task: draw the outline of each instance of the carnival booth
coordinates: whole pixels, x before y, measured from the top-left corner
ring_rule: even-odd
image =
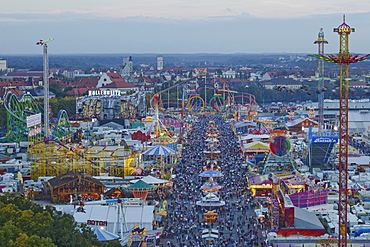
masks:
[[[166,146],[160,145],[158,145],[144,151],[142,154],[146,156],[149,156],[157,158],[158,160],[155,165],[156,168],[158,168],[158,175],[162,177],[164,176],[167,171],[165,165],[165,163],[169,164],[173,164],[177,156],[177,155],[176,151]]]
[[[101,198],[101,196],[104,192],[104,186],[99,180],[94,178],[89,174],[87,174],[80,172],[71,171],[64,174],[55,177],[51,179],[44,183],[44,189],[45,193],[50,195],[51,202],[61,202],[65,203],[76,199],[75,196],[80,195],[84,198],[88,199],[92,199],[96,200]]]
[[[243,150],[246,155],[249,156],[254,156],[257,154],[265,153],[269,151],[269,145],[270,144],[259,141],[253,141],[255,142],[248,143],[243,145],[244,150]]]

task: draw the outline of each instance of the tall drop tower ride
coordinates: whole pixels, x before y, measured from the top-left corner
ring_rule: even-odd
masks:
[[[343,23],[333,30],[338,33],[340,38],[339,41],[339,52],[337,56],[331,55],[309,55],[329,62],[339,64],[339,79],[340,77],[339,86],[340,90],[339,101],[340,112],[339,113],[339,200],[338,204],[339,218],[339,226],[338,247],[346,247],[347,243],[348,225],[347,227],[348,203],[348,135],[348,95],[349,89],[348,85],[349,73],[349,65],[353,63],[361,61],[370,55],[370,54],[364,56],[356,55],[350,55],[349,50],[349,35],[356,30],[345,23],[345,14],[343,17]]]
[[[43,46],[43,73],[44,93],[44,139],[47,140],[50,138],[50,132],[49,127],[50,129],[49,116],[50,118],[49,109],[49,67],[47,49],[47,43],[54,40],[55,39],[51,39],[47,40],[41,40],[35,44],[42,46]]]
[[[324,124],[324,116],[323,112],[324,106],[324,60],[319,59],[318,61],[317,74],[318,79],[319,77],[318,90],[319,94],[318,95],[318,113],[319,119],[318,123],[319,123],[318,131],[321,132],[322,129]],[[320,30],[318,34],[318,39],[313,43],[318,45],[318,55],[323,55],[324,53],[324,45],[329,43],[328,42],[324,37],[324,35],[323,28],[320,28]]]

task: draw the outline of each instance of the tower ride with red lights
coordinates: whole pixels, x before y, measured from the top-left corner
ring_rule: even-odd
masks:
[[[309,55],[311,56],[326,61],[339,64],[339,73],[340,79],[339,84],[340,91],[339,100],[340,104],[339,121],[340,124],[339,129],[339,200],[338,204],[339,218],[339,227],[338,246],[343,247],[347,246],[347,236],[348,232],[347,228],[348,200],[348,139],[348,96],[349,88],[348,84],[349,72],[349,65],[353,63],[361,61],[370,56],[369,54],[363,56],[359,55],[351,55],[349,52],[349,35],[356,30],[345,23],[345,14],[343,17],[343,23],[338,28],[334,28],[334,32],[338,32],[340,39],[339,46],[339,52],[337,56],[333,55],[325,55],[321,54],[315,55]]]

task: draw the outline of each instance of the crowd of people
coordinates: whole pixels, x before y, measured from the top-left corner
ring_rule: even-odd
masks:
[[[193,125],[186,138],[181,157],[174,172],[175,178],[173,189],[168,201],[167,210],[167,217],[163,220],[164,227],[161,244],[163,246],[189,247],[206,246],[223,247],[266,246],[264,225],[255,215],[253,210],[258,204],[251,194],[247,187],[245,169],[242,165],[245,161],[237,139],[231,127],[221,116],[215,115],[201,116]],[[207,158],[204,152],[206,148],[206,134],[210,121],[214,121],[219,133],[218,142],[215,147],[220,151],[215,162],[224,176],[213,180],[223,187],[216,194],[225,204],[224,206],[212,207],[197,205],[196,201],[201,201],[204,194],[201,187],[207,180],[199,176],[207,162]],[[204,230],[214,229],[218,231],[217,237],[206,240],[202,238],[202,232]],[[217,213],[217,220],[213,223],[206,223],[204,213],[211,210]]]
[[[353,138],[349,138],[348,142],[350,146],[351,146],[357,149],[359,152],[361,154],[369,156],[370,154],[370,145],[362,140],[363,139],[358,140],[352,137]]]

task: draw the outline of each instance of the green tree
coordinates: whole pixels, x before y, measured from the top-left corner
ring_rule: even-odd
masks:
[[[21,230],[15,226],[14,222],[10,220],[5,223],[6,224],[1,224],[0,233],[0,246],[10,246],[11,244],[11,240],[13,240],[13,241],[18,237],[21,232]]]
[[[71,97],[65,97],[63,98],[51,98],[49,102],[49,104],[50,104],[53,116],[57,116],[60,110],[64,110],[69,114],[67,115],[71,115],[75,114],[76,110],[76,102],[75,98]]]
[[[0,116],[4,116],[0,118],[0,128],[6,128],[7,124],[7,117],[4,117],[8,114],[4,105],[2,104],[0,104]]]
[[[64,97],[68,96],[68,94],[62,89],[61,84],[57,83],[51,83],[49,86],[49,90],[54,93],[57,98]]]
[[[152,98],[154,95],[153,93],[147,93],[145,96],[146,103],[148,110],[151,106],[150,103],[152,102],[150,102]]]
[[[14,247],[41,247],[39,246],[46,247],[56,247],[56,245],[51,242],[53,241],[49,238],[44,238],[34,235],[33,234],[30,238],[27,234],[21,233],[20,232],[19,236],[15,241],[11,240],[10,241],[9,246]]]
[[[43,207],[26,198],[8,194],[0,197],[0,246],[12,247],[27,246],[27,247],[42,246],[50,247],[55,246],[61,247],[110,246],[120,246],[118,241],[109,242],[109,245],[105,245],[101,242],[99,242],[96,236],[86,224],[78,225],[74,220],[73,216],[56,210],[55,207],[49,206]]]
[[[70,86],[63,89],[65,90],[62,91],[67,92],[73,90],[73,87]]]

